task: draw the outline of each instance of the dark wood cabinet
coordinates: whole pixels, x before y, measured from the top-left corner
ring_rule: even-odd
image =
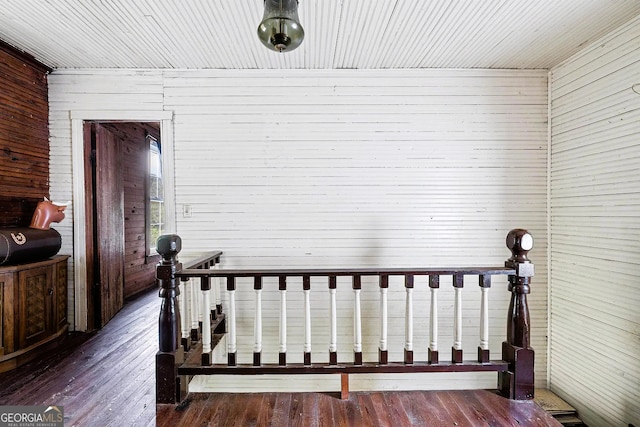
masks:
[[[0,372],[7,371],[31,360],[44,352],[55,348],[64,337],[68,329],[67,316],[67,268],[68,256],[56,256],[49,259],[33,263],[12,266],[0,267]]]

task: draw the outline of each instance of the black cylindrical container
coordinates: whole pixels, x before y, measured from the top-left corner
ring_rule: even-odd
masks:
[[[61,236],[56,230],[52,229],[45,230],[23,227],[18,227],[14,228],[0,228],[0,265],[18,264],[22,263],[33,262],[51,257],[57,254],[61,247]]]

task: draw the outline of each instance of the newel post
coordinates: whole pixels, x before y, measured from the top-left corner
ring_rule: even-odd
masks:
[[[534,266],[527,257],[528,252],[533,248],[533,238],[527,230],[521,229],[514,229],[509,232],[506,238],[506,246],[512,251],[512,256],[505,262],[505,266],[515,270],[515,275],[509,275],[509,288],[511,295],[507,325],[507,338],[502,345],[502,358],[509,363],[508,371],[499,373],[498,384],[501,394],[511,399],[520,400],[534,399],[534,351],[530,346],[530,322],[527,296],[530,292],[530,281],[534,274]]]
[[[181,238],[176,235],[163,235],[158,238],[157,249],[162,258],[156,268],[156,276],[159,287],[159,296],[162,300],[159,317],[159,350],[156,356],[156,403],[176,403],[181,399],[180,382],[177,372],[177,367],[183,358],[183,352],[180,345],[181,333],[181,325],[179,308],[177,302],[177,297],[179,293],[178,280],[175,275],[183,266],[175,259],[181,248]]]

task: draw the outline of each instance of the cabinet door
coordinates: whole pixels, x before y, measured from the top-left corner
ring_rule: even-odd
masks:
[[[54,293],[52,278],[53,269],[49,266],[28,269],[19,272],[19,286],[18,290],[19,308],[19,347],[24,348],[37,342],[50,335],[53,329],[51,312],[52,308],[52,297]]]
[[[52,309],[53,318],[54,332],[58,331],[67,324],[67,258],[55,264],[55,286],[53,298],[53,311]]]
[[[5,319],[4,312],[5,314],[4,293],[4,288],[5,288],[4,284],[6,280],[5,277],[9,275],[0,274],[0,356],[4,355],[5,351],[5,338],[4,329]]]
[[[16,350],[15,319],[15,301],[17,282],[17,274],[10,272],[8,273],[0,273],[0,355],[12,353]]]
[[[0,275],[0,356],[4,355],[4,336],[3,332],[4,320],[3,318],[4,308],[3,294],[4,288],[4,282],[2,279],[2,275]]]

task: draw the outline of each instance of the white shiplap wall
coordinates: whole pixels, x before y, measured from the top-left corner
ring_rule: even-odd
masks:
[[[530,298],[538,384],[546,385],[547,292],[546,288],[547,76],[543,71],[457,70],[306,70],[271,71],[163,70],[161,94],[156,92],[157,74],[114,70],[117,87],[150,84],[165,110],[174,111],[175,176],[178,232],[188,253],[217,248],[224,251],[224,267],[325,267],[501,265],[508,256],[503,239],[510,228],[527,226],[537,240],[532,256],[538,271]],[[130,102],[101,82],[91,71],[55,71],[50,82],[52,118],[64,117],[70,108],[97,110],[103,105],[126,110],[138,108],[136,94]],[[397,376],[386,381],[353,378],[353,388],[434,388],[495,387],[495,375],[461,374],[450,376]],[[328,304],[325,284],[311,284],[314,313],[314,361],[327,359],[328,332],[322,326]],[[507,295],[504,279],[492,287],[491,350],[497,358],[505,334]],[[473,358],[477,344],[478,284],[470,280],[466,287],[464,329],[466,357]],[[365,359],[377,351],[377,292],[366,282],[363,298]],[[239,295],[240,361],[248,360],[251,349],[253,295],[241,281]],[[339,350],[342,361],[351,359],[351,295],[348,284],[339,283]],[[421,307],[429,303],[425,284],[418,280],[416,294],[416,359],[426,359],[428,316]],[[442,355],[447,358],[452,341],[452,294],[445,285],[440,300]],[[301,332],[292,327],[300,318],[301,293],[289,292],[289,361],[300,355]],[[265,336],[277,334],[276,295],[265,296]],[[61,157],[68,156],[69,124],[52,127],[52,136],[61,142],[51,148]],[[393,282],[390,306],[396,318],[403,317],[403,293],[400,282]],[[401,358],[403,325],[398,323],[390,330],[392,357]],[[69,170],[60,165],[68,180],[55,181],[52,191],[69,192]],[[264,343],[267,362],[277,354],[275,342]],[[80,95],[66,91],[78,83],[84,89]],[[182,217],[183,206],[189,205],[192,217]],[[243,389],[258,387],[260,382],[253,379]],[[236,378],[221,385],[240,384]]]
[[[640,424],[640,286],[640,214],[640,19],[635,19],[552,70],[551,77],[552,94],[551,115],[552,130],[551,167],[551,300],[550,387],[576,407],[583,421],[594,426]]]

